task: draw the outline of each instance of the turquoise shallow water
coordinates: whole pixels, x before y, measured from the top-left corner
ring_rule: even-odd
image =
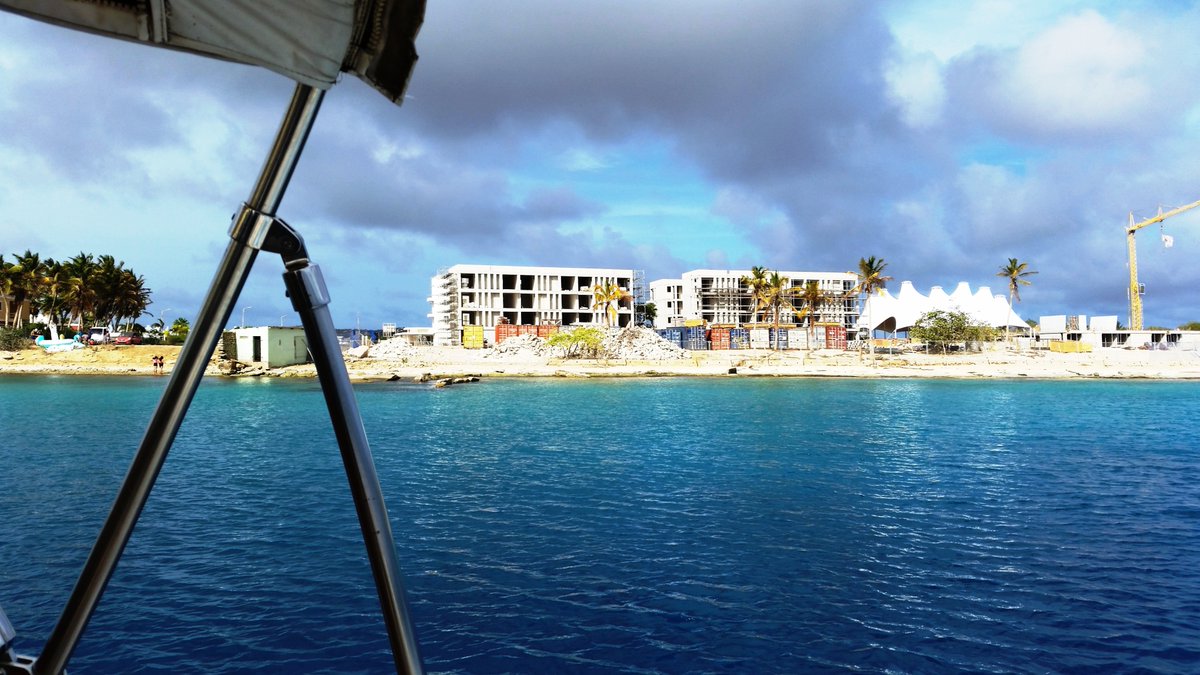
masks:
[[[439,390],[408,384],[374,384],[357,389],[393,520],[423,654],[430,671],[474,673],[1117,672],[1193,673],[1200,662],[1200,489],[1197,477],[1200,385],[1162,382],[1006,382],[652,379],[499,381]],[[392,666],[345,480],[317,386],[311,381],[206,381],[109,590],[71,663],[71,672],[385,672]],[[18,627],[20,651],[36,653],[55,621],[164,384],[155,378],[0,378],[0,604]]]

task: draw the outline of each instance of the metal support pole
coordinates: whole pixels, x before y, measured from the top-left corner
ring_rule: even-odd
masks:
[[[287,261],[287,271],[283,276],[294,307],[300,315],[343,460],[387,629],[397,672],[411,675],[424,673],[414,630],[405,605],[404,590],[391,527],[371,452],[328,308],[329,296],[319,268],[304,258]]]
[[[60,618],[33,668],[38,675],[56,675],[63,671],[97,605],[136,524],[211,357],[273,219],[319,110],[323,92],[310,86],[298,85],[249,201],[233,223],[230,242],[199,313],[110,512],[100,532]]]

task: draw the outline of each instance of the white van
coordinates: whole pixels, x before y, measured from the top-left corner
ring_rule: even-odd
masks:
[[[97,326],[91,328],[87,335],[87,342],[91,344],[103,344],[108,343],[111,339],[111,334],[109,328],[105,326]]]

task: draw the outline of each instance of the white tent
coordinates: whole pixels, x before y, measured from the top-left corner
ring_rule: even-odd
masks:
[[[993,295],[990,288],[985,286],[972,293],[968,282],[959,282],[952,293],[947,294],[941,286],[933,286],[928,295],[921,294],[910,281],[903,281],[898,296],[892,296],[885,288],[867,299],[860,317],[859,329],[879,330],[894,332],[909,330],[925,314],[932,311],[961,312],[967,314],[972,321],[1001,329],[1011,322],[1011,327],[1026,327],[1025,323],[1015,311],[1011,312],[1007,297],[998,294]]]

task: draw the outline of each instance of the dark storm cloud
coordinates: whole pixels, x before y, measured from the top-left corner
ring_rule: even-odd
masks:
[[[373,154],[377,141],[332,133],[310,144],[293,184],[288,206],[331,222],[423,235],[470,253],[495,252],[500,245],[526,245],[529,238],[544,239],[561,225],[602,214],[606,208],[563,186],[536,186],[525,195],[518,195],[504,171],[458,162],[446,156],[422,153],[410,157],[377,159]]]
[[[790,175],[839,162],[839,155],[877,133],[890,133],[894,115],[883,94],[879,63],[891,43],[887,32],[866,2],[731,3],[497,3],[432,6],[427,23],[444,22],[455,29],[432,33],[421,43],[422,61],[412,81],[413,110],[423,130],[444,137],[471,137],[518,132],[565,118],[595,139],[612,140],[646,128],[675,137],[682,152],[700,161],[706,170],[722,180],[772,180],[778,170]]]

